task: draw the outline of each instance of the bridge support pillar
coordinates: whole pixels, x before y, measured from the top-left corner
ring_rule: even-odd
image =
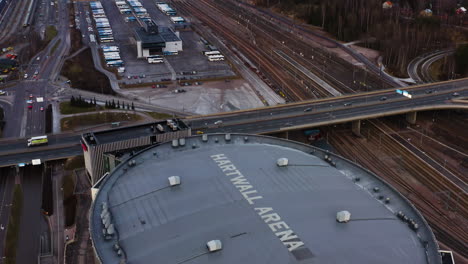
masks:
[[[352,122],[352,133],[357,136],[360,137],[361,135],[361,120],[357,120]]]
[[[408,123],[413,125],[417,123],[416,122],[417,112],[409,112],[411,113],[407,113],[406,116],[406,120]]]

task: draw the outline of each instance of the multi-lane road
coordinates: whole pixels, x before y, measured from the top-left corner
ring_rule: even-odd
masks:
[[[453,101],[453,99],[468,97],[468,86],[463,86],[468,79],[456,82],[410,88],[413,98],[409,99],[390,90],[386,91],[367,93],[279,106],[232,112],[203,116],[188,117],[184,121],[189,124],[193,131],[202,131],[206,133],[226,132],[237,133],[268,133],[347,122],[351,121],[423,110],[457,108],[468,108],[468,103]],[[21,162],[30,163],[32,159],[39,158],[43,160],[51,160],[78,155],[82,152],[79,144],[80,134],[63,134],[50,136],[49,145],[35,148],[26,148],[26,139],[8,140],[0,141],[0,165],[14,165]],[[118,134],[115,141],[119,140]]]
[[[13,102],[4,101],[0,102],[6,113],[5,117],[6,125],[4,131],[4,137],[27,137],[45,134],[45,109],[48,103],[49,95],[52,91],[48,88],[57,77],[61,66],[70,46],[70,41],[67,0],[59,0],[52,5],[52,0],[41,0],[41,7],[42,21],[34,29],[42,32],[49,23],[56,27],[58,34],[48,45],[45,49],[34,56],[26,66],[20,77],[22,80],[8,89],[9,94],[13,94]],[[24,192],[24,203],[20,228],[19,240],[17,248],[17,263],[30,263],[37,262],[37,257],[39,253],[39,238],[42,220],[40,209],[41,205],[41,182],[42,178],[37,176],[41,173],[31,171],[39,168],[22,170],[16,177],[22,184]],[[12,193],[12,184],[1,184],[0,188],[4,188],[4,193]],[[11,27],[19,28],[17,23],[23,19],[19,12]],[[1,250],[6,234],[0,230]],[[4,219],[0,214],[0,224],[6,225],[8,218]],[[15,146],[24,145],[26,141],[22,140]],[[8,170],[8,174],[18,174],[13,170]],[[0,260],[3,256],[3,250],[0,251]],[[4,210],[4,216],[8,214],[8,210]],[[2,174],[2,179],[6,176]],[[2,203],[0,208],[4,208]]]

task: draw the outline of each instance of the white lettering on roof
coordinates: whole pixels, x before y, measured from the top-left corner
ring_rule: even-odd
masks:
[[[279,214],[275,212],[272,207],[254,207],[255,211],[268,226],[272,231],[280,240],[287,249],[291,252],[305,245],[300,239],[281,218]],[[211,156],[218,166],[227,177],[230,177],[230,181],[239,191],[247,202],[251,205],[255,205],[255,200],[259,200],[263,198],[258,193],[247,179],[224,154],[217,154]]]

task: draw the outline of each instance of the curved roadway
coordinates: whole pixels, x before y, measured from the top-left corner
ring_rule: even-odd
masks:
[[[450,49],[451,50],[446,50],[428,53],[418,57],[414,59],[408,64],[407,69],[408,75],[417,83],[429,83],[434,81],[429,72],[429,67],[436,61],[449,55],[453,54],[454,50]]]

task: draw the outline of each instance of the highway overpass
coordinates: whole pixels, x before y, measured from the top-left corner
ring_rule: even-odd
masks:
[[[200,131],[207,133],[214,133],[219,132],[265,134],[356,121],[360,120],[427,110],[454,109],[468,109],[468,102],[461,99],[468,96],[468,80],[453,82],[445,82],[436,84],[417,86],[406,88],[412,95],[412,100],[396,93],[392,90],[378,91],[303,102],[277,106],[231,112],[200,116],[189,117],[183,120],[192,128],[193,133]],[[26,139],[0,140],[0,166],[11,166],[22,162],[30,163],[32,159],[39,158],[43,161],[65,158],[81,154],[80,135],[75,133],[69,134],[59,134],[50,136],[49,145],[35,148],[27,148]],[[118,131],[114,140],[119,141]],[[215,121],[223,121],[215,126]],[[410,119],[416,116],[411,114]]]

